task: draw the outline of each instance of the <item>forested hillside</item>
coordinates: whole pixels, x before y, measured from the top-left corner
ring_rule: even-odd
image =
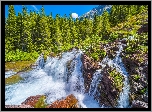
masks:
[[[52,12],[48,17],[45,13],[43,5],[39,13],[31,11],[29,13],[24,5],[21,13],[16,14],[13,5],[9,5],[9,13],[8,18],[5,18],[5,95],[5,108],[82,108],[145,108],[149,108],[148,77],[149,77],[148,70],[148,5],[112,5],[110,12],[104,10],[102,15],[95,15],[93,19],[85,18],[81,18],[73,19],[71,13],[69,18],[66,15],[62,17],[58,14],[54,17],[52,17]]]
[[[54,19],[51,14],[48,16],[45,15],[45,11],[43,5],[40,12],[38,13],[30,11],[30,13],[27,13],[27,9],[24,5],[21,12],[16,15],[13,5],[9,5],[9,13],[8,18],[5,18],[5,62],[13,61],[26,60],[35,60],[40,53],[44,52],[45,56],[52,52],[54,56],[58,54],[68,50],[74,47],[78,47],[80,49],[84,51],[91,57],[96,60],[98,60],[106,55],[106,53],[104,50],[100,51],[99,47],[101,43],[111,42],[117,39],[128,37],[130,35],[135,35],[140,38],[138,34],[137,35],[137,31],[145,22],[141,20],[148,17],[147,10],[148,12],[148,5],[113,5],[110,13],[104,11],[102,15],[96,15],[92,21],[86,18],[82,20],[76,19],[75,21],[70,15],[69,19],[66,15],[62,18],[58,13]],[[148,35],[144,35],[144,37],[146,36]]]

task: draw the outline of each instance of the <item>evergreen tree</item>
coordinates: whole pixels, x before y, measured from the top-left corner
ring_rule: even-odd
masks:
[[[48,23],[49,22],[48,18],[49,19],[45,14],[44,8],[42,5],[41,11],[41,15],[39,23],[40,28],[39,26],[39,28],[40,38],[41,36],[40,47],[39,45],[41,51],[42,50],[50,48],[49,47],[49,45],[50,41],[49,41],[51,33],[50,31],[50,27]]]
[[[29,17],[29,16],[27,12],[27,7],[23,5],[22,11],[23,17],[22,24],[23,26],[23,30],[21,31],[23,31],[21,39],[22,50],[28,52],[29,52],[30,46],[28,45],[31,40],[30,24]]]
[[[117,7],[116,5],[113,5],[110,12],[110,22],[112,27],[116,25],[118,22],[118,20],[117,15],[118,15],[117,12],[116,6]]]
[[[13,50],[15,50],[18,46],[17,47],[18,43],[18,39],[19,40],[17,36],[16,26],[17,26],[16,20],[16,16],[15,12],[14,7],[13,5],[8,5],[9,8],[8,13],[9,11],[8,18],[6,21],[5,28],[5,43],[6,45],[7,43],[6,48],[8,51]],[[10,46],[7,46],[8,45]]]
[[[109,15],[110,14],[106,11],[104,11],[102,17],[103,15],[103,19],[102,26],[103,24],[102,28],[103,26],[102,31],[102,36],[107,39],[110,28]]]
[[[22,20],[23,22],[22,18],[22,14],[19,12],[16,20],[17,24],[17,28],[16,28],[18,39],[18,47],[17,48],[21,50],[22,50],[21,42],[23,30],[23,25]]]

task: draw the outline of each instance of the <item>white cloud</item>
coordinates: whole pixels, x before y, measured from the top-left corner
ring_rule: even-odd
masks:
[[[38,11],[37,7],[34,5],[30,5],[37,11]]]
[[[78,14],[76,13],[72,13],[72,18],[78,18]]]

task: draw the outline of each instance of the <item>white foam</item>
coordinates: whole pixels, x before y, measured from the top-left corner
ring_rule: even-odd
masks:
[[[7,78],[17,73],[13,71],[8,71],[6,72],[5,73],[5,78]]]
[[[83,52],[79,50],[74,49],[70,52],[64,52],[60,58],[59,57],[53,58],[55,57],[47,57],[45,64],[41,55],[36,62],[37,63],[39,67],[28,72],[22,73],[20,75],[24,80],[16,84],[10,85],[5,87],[5,104],[8,105],[19,105],[24,101],[30,96],[41,95],[46,95],[47,97],[46,101],[49,105],[50,104],[58,99],[65,97],[70,94],[74,94],[77,99],[78,99],[79,103],[82,107],[83,108],[104,108],[104,106],[100,107],[99,104],[93,97],[98,91],[97,90],[97,86],[102,77],[101,72],[101,70],[96,71],[96,72],[93,77],[93,79],[90,86],[89,95],[85,93],[84,83],[84,79],[82,73],[82,68],[81,55]],[[128,106],[129,98],[128,94],[129,90],[128,81],[128,77],[127,79],[128,74],[125,69],[121,59],[119,56],[122,51],[123,50],[121,45],[120,44],[116,57],[112,60],[107,57],[104,58],[100,64],[103,69],[107,64],[110,66],[116,68],[116,70],[126,77],[125,78],[123,90],[118,101],[118,106],[119,108],[123,108]],[[67,83],[67,63],[71,60],[72,60],[71,65],[71,74]]]
[[[47,96],[46,101],[49,105],[50,104],[58,99],[65,97],[70,94],[74,94],[83,108],[98,107],[99,107],[97,102],[92,98],[84,94],[84,80],[82,76],[82,63],[80,58],[81,58],[82,51],[74,49],[70,52],[66,52],[62,54],[62,58],[55,58],[47,57],[46,64],[42,61],[38,61],[40,58],[35,62],[40,62],[37,64],[41,66],[31,71],[25,73],[21,73],[20,76],[25,79],[19,83],[11,85],[5,87],[5,104],[8,105],[19,105],[24,101],[30,96],[41,95],[45,95]],[[72,60],[71,67],[74,66],[71,77],[69,79],[68,83],[64,80],[67,78],[66,63],[71,60]],[[44,64],[43,68],[41,65],[43,65]]]
[[[94,96],[96,94],[98,85],[100,80],[101,80],[102,75],[101,74],[101,70],[102,69],[98,70],[93,74],[93,78],[91,84],[90,83],[89,95]]]

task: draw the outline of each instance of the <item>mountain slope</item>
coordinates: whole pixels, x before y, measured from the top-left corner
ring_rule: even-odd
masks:
[[[92,18],[96,15],[94,14],[101,15],[102,15],[103,11],[106,10],[109,12],[110,12],[112,5],[99,5],[99,6],[94,8],[88,12],[79,17],[79,18],[83,17],[82,18],[88,17],[86,18],[94,19]],[[89,16],[90,14],[90,18]]]

